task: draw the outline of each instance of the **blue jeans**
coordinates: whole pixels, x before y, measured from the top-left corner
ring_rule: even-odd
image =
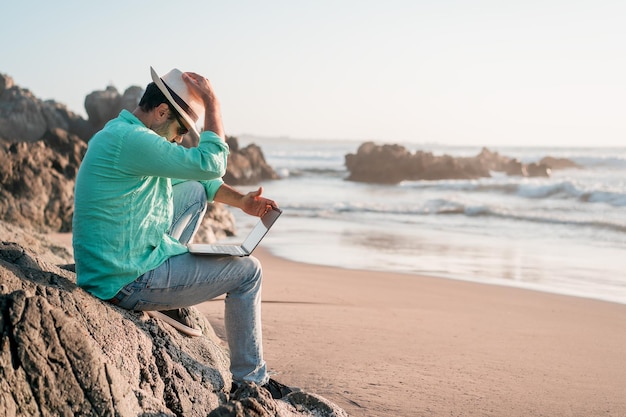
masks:
[[[263,357],[261,315],[261,293],[262,271],[260,263],[255,257],[219,257],[193,255],[188,253],[172,257],[156,268],[147,272],[118,292],[119,306],[131,310],[167,310],[195,305],[225,294],[225,323],[226,335],[230,351],[231,364],[230,368],[234,382],[250,381],[263,385],[269,378]],[[199,182],[189,181],[173,186],[174,216],[169,234],[185,243],[189,242],[197,230],[206,210],[207,201],[204,187]]]

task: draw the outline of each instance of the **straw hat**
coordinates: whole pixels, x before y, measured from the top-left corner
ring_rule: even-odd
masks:
[[[185,120],[190,128],[190,133],[194,136],[196,140],[199,139],[199,132],[197,128],[197,123],[200,118],[204,116],[205,109],[202,101],[190,92],[185,82],[182,77],[183,73],[177,69],[173,69],[162,77],[159,77],[154,69],[150,66],[152,79],[157,86],[163,93],[169,102]]]

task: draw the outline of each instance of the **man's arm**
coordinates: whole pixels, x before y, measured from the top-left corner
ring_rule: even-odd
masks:
[[[272,200],[261,196],[264,188],[260,187],[255,191],[243,194],[226,184],[222,184],[214,196],[214,201],[220,202],[231,206],[239,208],[246,213],[253,216],[260,217],[273,208],[278,208],[278,205]]]

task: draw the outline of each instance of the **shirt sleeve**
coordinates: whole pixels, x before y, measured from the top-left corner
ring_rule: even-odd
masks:
[[[199,181],[203,186],[207,196],[207,200],[213,203],[215,195],[217,191],[221,186],[225,182],[220,178],[212,180],[203,180]],[[173,179],[171,180],[172,186],[189,180]]]
[[[229,149],[227,144],[213,132],[207,131],[201,133],[198,146],[194,148],[186,148],[170,142],[147,128],[142,127],[134,130],[124,138],[119,156],[119,168],[129,175],[138,176],[150,176],[172,178],[183,180],[209,181],[221,178],[225,174]],[[204,189],[211,190],[219,188],[213,184]]]

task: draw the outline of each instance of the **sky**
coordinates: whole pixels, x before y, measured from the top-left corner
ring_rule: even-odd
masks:
[[[479,146],[626,146],[626,0],[475,0],[414,0],[216,1],[109,0],[105,2],[13,0],[2,8],[0,71],[41,99],[53,99],[85,117],[84,99],[87,94],[113,85],[121,93],[130,86],[145,86],[150,80],[150,65],[161,75],[173,68],[200,73],[211,81],[221,103],[226,134],[315,139],[341,139]]]

